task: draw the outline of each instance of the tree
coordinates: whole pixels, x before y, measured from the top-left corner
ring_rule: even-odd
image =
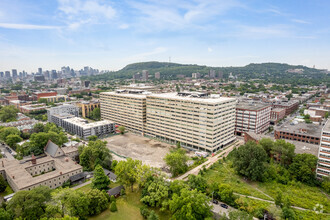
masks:
[[[325,115],[325,119],[327,119],[329,115],[329,112],[326,112]]]
[[[53,131],[53,129],[48,130],[50,131],[46,131],[49,133],[44,132],[34,133],[31,135],[29,144],[30,148],[30,151],[34,153],[36,155],[43,153],[43,150],[49,140],[50,140],[59,146],[61,146],[68,141],[68,139],[66,135],[62,132],[56,133],[58,132]]]
[[[112,212],[116,212],[117,210],[116,201],[112,201],[114,202],[111,202],[110,207],[110,211]]]
[[[291,220],[295,220],[296,218],[295,212],[290,208],[288,207],[283,207],[282,210],[282,218],[284,219]]]
[[[233,151],[233,166],[237,172],[241,175],[245,176],[250,179],[255,181],[256,180],[260,181],[262,179],[265,168],[265,163],[267,159],[267,155],[264,149],[258,144],[252,141],[249,141],[244,145],[238,148],[237,150]]]
[[[140,170],[141,168],[142,162],[138,160],[134,160],[130,158],[129,158],[125,161],[121,161],[117,164],[115,168],[115,172],[118,178],[126,185],[131,187],[132,193],[133,191],[133,185],[138,181],[139,177]]]
[[[92,135],[87,137],[88,141],[96,141],[98,137],[96,135]]]
[[[107,142],[99,140],[95,140],[97,141],[89,141],[88,145],[83,147],[79,148],[80,154],[79,159],[80,157],[80,165],[81,165],[87,170],[93,170],[95,169],[96,165],[100,164],[102,166],[108,167],[109,165],[109,160],[111,160],[111,155],[110,151],[106,146]]]
[[[159,220],[158,214],[157,216],[154,210],[152,210],[149,215],[147,219],[148,220]]]
[[[20,191],[15,194],[12,199],[8,202],[7,209],[10,213],[12,213],[14,218],[18,218],[20,217],[24,219],[38,219],[45,213],[46,203],[51,198],[50,193],[51,190],[46,186],[41,186],[28,191]]]
[[[8,122],[15,121],[16,119],[16,115],[18,111],[18,109],[14,107],[16,106],[10,105],[6,106],[3,106],[0,110],[0,121],[4,122]]]
[[[100,120],[101,119],[101,115],[100,108],[95,108],[91,113],[91,118],[95,120]]]
[[[176,194],[173,195],[172,200],[169,201],[169,204],[170,210],[172,214],[172,219],[190,220],[195,219],[202,219],[213,216],[212,215],[211,211],[211,207],[209,203],[209,200],[206,195],[197,191],[198,190],[189,190],[185,188],[181,190],[180,195]]]
[[[97,189],[92,189],[86,193],[89,200],[89,214],[92,215],[96,215],[100,213],[105,210],[108,206],[108,199],[106,194],[107,193],[103,191],[103,192]]]
[[[122,135],[125,133],[125,127],[123,126],[119,126],[118,129]]]
[[[220,185],[216,185],[216,186],[214,189],[214,198],[218,199],[223,202],[229,204],[227,205],[235,206],[235,203],[236,197],[233,192],[233,190],[230,185],[226,184],[218,184]]]
[[[15,134],[10,134],[12,135],[9,135],[6,137],[6,141],[5,141],[7,145],[9,145],[11,147],[16,149],[16,144],[22,141],[23,140],[19,135]]]
[[[11,220],[12,218],[9,212],[4,209],[5,208],[0,208],[0,219],[3,220]]]
[[[164,178],[160,177],[151,177],[147,182],[144,187],[142,191],[141,199],[140,201],[147,205],[151,207],[160,207],[164,208],[167,206],[169,197],[169,183],[164,180]]]
[[[277,193],[275,200],[275,205],[281,207],[282,207],[283,203],[282,198],[282,192],[280,191],[278,192]]]
[[[3,177],[4,176],[0,175],[0,192],[4,192],[5,191],[7,187],[7,183]]]
[[[187,162],[189,158],[186,154],[185,150],[181,148],[177,148],[179,149],[174,150],[166,155],[165,157],[165,161],[166,163],[170,168],[170,170],[173,176],[177,176],[179,174],[183,173],[187,171],[188,167],[186,163]]]
[[[191,189],[196,189],[201,192],[205,192],[207,187],[207,182],[205,178],[204,178],[200,175],[189,175],[188,178],[188,184]]]
[[[70,216],[75,216],[84,219],[89,213],[89,204],[90,202],[87,196],[84,192],[78,190],[74,190],[69,188],[64,188],[66,189],[56,189],[52,194],[52,199],[51,203],[57,205],[62,213],[66,214]]]
[[[299,181],[309,184],[313,184],[315,179],[315,173],[317,162],[317,157],[311,154],[304,153],[302,154],[297,154],[293,159],[293,161],[289,168],[289,171],[294,178]]]
[[[104,171],[101,165],[97,165],[95,168],[94,173],[94,177],[92,181],[92,188],[102,190],[108,189],[109,183],[110,185],[110,180],[107,175],[105,175]]]
[[[34,125],[33,130],[34,133],[44,132],[45,127],[42,123],[38,123]]]
[[[328,193],[330,193],[330,177],[323,177],[322,184],[321,185],[324,190]]]
[[[295,145],[292,144],[282,139],[279,139],[274,142],[273,148],[271,151],[271,153],[272,157],[273,157],[283,165],[288,166],[291,164],[292,160],[295,155],[294,150],[295,152]]]
[[[12,135],[20,135],[20,131],[17,128],[13,127],[4,127],[0,129],[0,139],[5,142],[7,137],[7,136]]]
[[[274,147],[274,141],[269,138],[262,138],[259,142],[259,143],[264,149],[268,155],[270,158],[271,156],[271,152]]]

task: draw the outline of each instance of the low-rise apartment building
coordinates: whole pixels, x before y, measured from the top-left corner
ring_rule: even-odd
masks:
[[[90,136],[94,135],[98,136],[107,134],[112,133],[115,131],[115,123],[108,120],[104,120],[95,122],[89,122],[88,120],[81,118],[73,116],[75,115],[66,114],[62,114],[56,115],[56,114],[51,116],[54,123],[63,128],[68,132],[76,135],[84,139]]]
[[[177,93],[171,93],[153,94],[147,95],[147,112],[146,135],[172,143],[180,142],[182,146],[192,149],[213,152],[218,150],[235,139],[234,133],[235,113],[235,108],[236,100],[232,98],[225,98],[218,96],[213,96],[206,93],[188,92],[181,92]]]
[[[328,120],[324,126],[322,130],[321,141],[319,148],[318,159],[317,172],[317,176],[320,177],[326,176],[330,176],[330,120]]]
[[[146,94],[150,93],[140,90],[118,90],[114,92],[106,92],[100,93],[101,111],[101,118],[109,120],[119,125],[125,126],[126,129],[132,131],[141,133],[145,133],[146,113]]]
[[[245,132],[263,133],[264,132],[269,128],[270,124],[270,119],[271,105],[262,103],[250,103],[242,102],[237,104],[236,109],[236,114],[235,131],[236,135],[240,135],[238,136],[244,135]]]

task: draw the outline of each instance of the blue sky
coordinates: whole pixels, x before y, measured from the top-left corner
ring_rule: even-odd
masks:
[[[39,66],[45,69],[59,69],[63,65],[79,69],[87,65],[96,68],[108,70],[117,70],[130,63],[146,61],[168,61],[170,56],[172,62],[216,66],[242,66],[250,63],[275,62],[306,65],[330,69],[330,0],[291,0],[285,1],[253,0],[198,0],[192,1],[168,0],[164,1],[150,0],[34,0],[0,0],[0,72],[14,68],[19,70],[36,71]]]

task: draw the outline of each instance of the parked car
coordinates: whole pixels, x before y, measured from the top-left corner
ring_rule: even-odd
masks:
[[[213,201],[211,201],[215,204],[218,204],[219,202],[218,201],[213,199]]]
[[[220,206],[226,209],[228,209],[228,205],[224,204],[220,204]]]

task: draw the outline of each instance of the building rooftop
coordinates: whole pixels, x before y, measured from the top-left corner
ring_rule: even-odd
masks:
[[[260,110],[269,106],[270,106],[270,104],[262,103],[259,102],[255,103],[241,102],[237,104],[236,109],[242,109],[249,110],[253,111]]]
[[[146,95],[152,93],[141,90],[118,90],[114,92],[103,92],[100,94],[104,94],[120,96],[133,98],[146,99]]]
[[[169,93],[151,94],[147,96],[150,97],[154,97],[167,99],[172,99],[184,101],[194,102],[203,103],[207,103],[211,104],[220,103],[228,101],[232,101],[236,99],[233,98],[221,97],[218,95],[208,95],[207,93],[191,92],[181,92],[179,93]]]
[[[0,167],[0,170],[5,170],[7,175],[12,177],[12,180],[19,190],[39,183],[71,172],[82,168],[81,166],[73,161],[69,158],[65,156],[54,158],[50,156],[45,156],[36,160],[37,164],[34,164],[30,161],[21,164],[19,160],[7,160],[7,158],[1,158],[0,160],[3,161],[3,166]],[[51,171],[44,174],[33,177],[26,169],[35,166],[40,166],[43,164],[49,162],[54,163],[55,169],[54,171]]]
[[[99,126],[110,124],[115,123],[108,120],[105,120],[93,122],[89,122],[88,120],[82,118],[76,117],[71,117],[73,118],[64,119],[64,121],[71,123],[84,128],[85,129],[86,129]]]
[[[311,123],[312,124],[308,124],[304,122],[301,122],[295,123],[288,121],[290,122],[285,123],[282,125],[275,128],[275,130],[285,132],[300,134],[307,134],[311,136],[318,137],[320,137],[321,136],[322,126]]]

